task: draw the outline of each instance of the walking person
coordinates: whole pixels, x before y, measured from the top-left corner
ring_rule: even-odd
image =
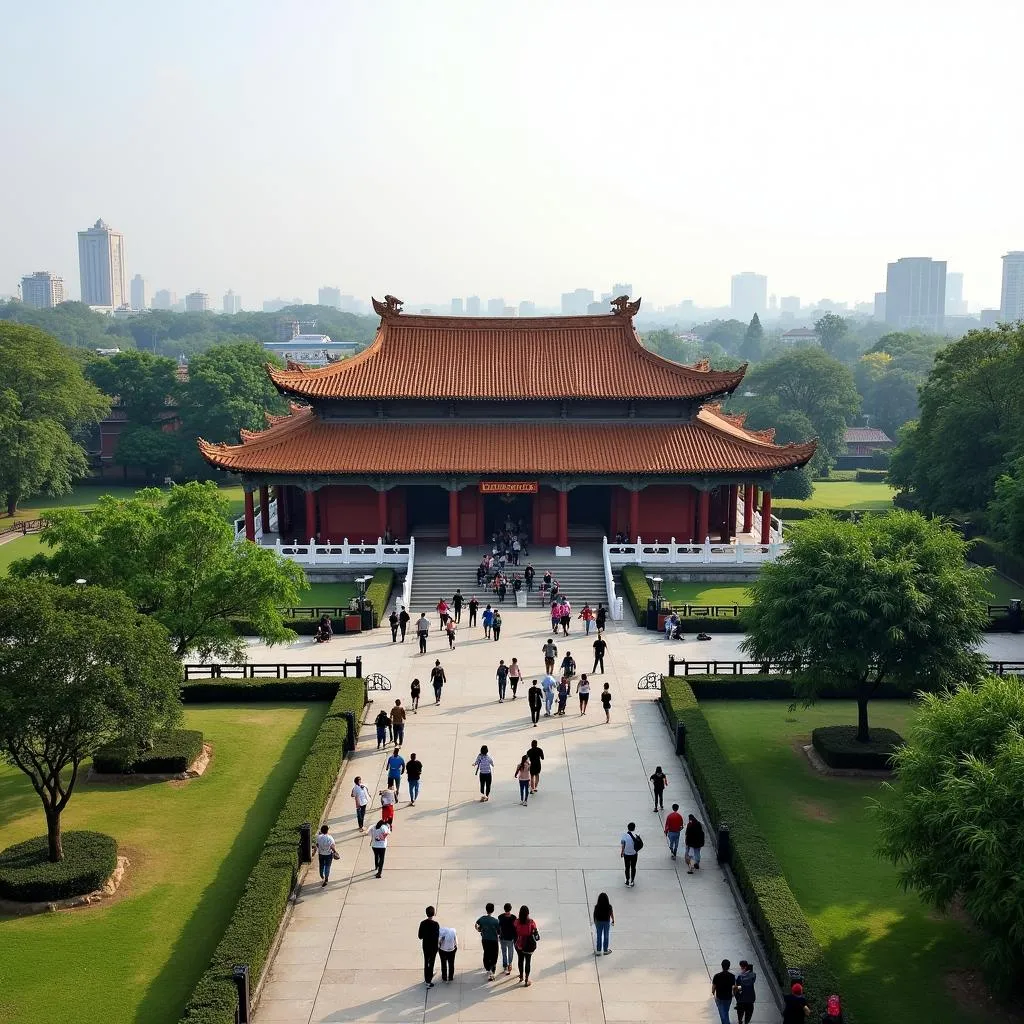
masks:
[[[553,672],[558,649],[552,638],[549,638],[546,644],[543,645],[542,652],[544,659],[545,671],[548,675]]]
[[[401,699],[396,699],[394,708],[392,708],[390,717],[394,736],[394,743],[399,745],[404,742],[404,732],[406,720],[406,711],[402,704]]]
[[[569,600],[563,597],[559,609],[559,622],[562,628],[563,636],[567,636],[570,629],[572,608]]]
[[[397,611],[393,610],[388,619],[392,636],[392,644],[397,642],[399,627],[399,617]]]
[[[446,676],[445,671],[441,665],[439,660],[435,660],[435,664],[431,671],[431,682],[435,695],[435,705],[440,704],[443,687],[446,681]]]
[[[495,642],[499,640],[502,623],[500,611],[495,610],[493,614],[492,625],[492,637]]]
[[[534,920],[530,916],[528,906],[522,905],[515,922],[516,938],[515,944],[518,956],[519,977],[526,987],[531,985],[530,977],[532,956],[536,950],[539,939],[539,931]]]
[[[655,812],[664,809],[663,793],[668,783],[668,778],[659,764],[649,779],[652,785],[654,797],[654,808]]]
[[[378,750],[387,743],[387,736],[391,720],[387,711],[382,708],[375,718],[374,722],[376,730],[376,738]]]
[[[366,809],[370,801],[370,793],[368,789],[362,782],[361,777],[356,776],[354,780],[354,784],[351,792],[354,802],[358,829],[361,834],[365,831],[364,825]]]
[[[603,604],[600,602],[598,608],[595,613],[595,626],[599,634],[606,628],[607,614],[607,610]]]
[[[627,887],[634,887],[638,855],[643,846],[643,839],[635,833],[636,826],[634,822],[629,822],[626,831],[620,838],[620,856],[624,863],[625,882]]]
[[[436,606],[436,610],[439,616],[440,628],[444,629],[446,627],[450,613],[450,608],[444,598],[441,598]]]
[[[418,678],[414,678],[411,682],[410,687],[410,691],[411,707],[414,713],[418,713],[418,708],[421,692],[421,685]]]
[[[371,848],[373,852],[376,877],[381,878],[386,855],[389,837],[391,833],[391,826],[382,819],[370,830]]]
[[[512,700],[516,699],[518,687],[522,677],[522,672],[519,664],[517,658],[513,657],[509,667],[508,678],[512,694]]]
[[[405,766],[410,800],[410,806],[414,806],[419,795],[422,770],[422,762],[418,760],[416,753],[414,751]]]
[[[563,675],[570,678],[576,674],[576,664],[575,660],[572,656],[571,651],[567,651],[560,664]]]
[[[590,683],[587,674],[583,672],[577,685],[577,691],[581,716],[585,715],[589,700],[590,690]]]
[[[422,654],[426,653],[428,636],[430,627],[429,621],[423,612],[416,623],[416,629],[419,647],[419,653]]]
[[[435,918],[436,912],[434,906],[428,906],[425,910],[426,917],[419,925],[418,936],[422,945],[424,964],[424,980],[427,988],[433,988],[433,981],[434,967],[438,951],[439,925]]]
[[[488,602],[481,616],[481,620],[484,631],[485,639],[491,639],[491,628],[495,614]]]
[[[594,664],[592,670],[592,674],[596,673],[599,666],[603,675],[605,671],[604,662],[604,658],[607,648],[607,643],[604,639],[600,629],[593,644],[594,654]]]
[[[564,716],[568,698],[571,692],[571,684],[567,675],[563,675],[559,681],[557,692],[558,705],[556,714],[559,716]]]
[[[492,916],[495,908],[493,903],[487,903],[485,907],[485,914],[475,921],[475,927],[481,936],[483,963],[483,967],[488,976],[489,982],[494,980],[498,957],[500,925],[498,919]]]
[[[541,681],[541,687],[544,693],[545,713],[546,717],[551,716],[551,711],[554,701],[557,689],[557,682],[551,674],[545,674]]]
[[[610,688],[608,683],[605,683],[601,694],[601,701],[606,717],[606,724],[610,723],[611,697]]]
[[[506,975],[510,975],[515,957],[516,924],[516,916],[512,911],[512,903],[505,903],[502,914],[498,916],[499,928],[499,938],[503,968]]]
[[[474,594],[471,598],[468,604],[469,614],[469,626],[472,627],[477,624],[477,615],[479,606],[479,602]]]
[[[529,708],[533,725],[537,727],[543,703],[543,693],[535,678],[532,683],[527,695]]]
[[[442,925],[439,930],[438,951],[441,963],[442,982],[449,983],[454,980],[454,969],[457,950],[457,936],[455,928]]]
[[[318,856],[319,876],[322,880],[321,887],[327,887],[331,866],[334,860],[340,860],[340,855],[337,850],[334,838],[330,834],[329,827],[326,823],[321,826],[320,831],[316,838],[316,845]]]
[[[594,619],[595,618],[593,608],[592,610],[588,602],[586,603],[583,608],[578,617],[583,620],[585,627],[585,633],[589,636]]]
[[[533,583],[535,575],[535,570],[531,564],[528,563],[524,571],[524,578],[527,592],[532,592],[533,588]]]
[[[473,763],[476,772],[479,776],[480,795],[480,802],[488,802],[491,789],[493,769],[495,764],[494,759],[488,754],[488,745],[482,745],[479,753]]]
[[[685,859],[689,874],[700,868],[701,850],[705,842],[705,837],[703,827],[693,814],[689,814],[685,830],[684,838],[685,846]]]
[[[519,782],[521,805],[526,806],[528,803],[528,797],[530,793],[531,771],[529,757],[524,754],[515,772],[515,777]]]
[[[670,812],[666,817],[664,827],[664,832],[667,838],[670,852],[672,859],[676,859],[681,835],[684,827],[684,820],[679,811],[679,805],[674,803]]]
[[[737,1018],[737,1024],[750,1024],[756,999],[755,992],[756,974],[751,964],[745,960],[739,960],[740,971],[736,976],[734,989]],[[822,1019],[829,1024],[842,1024],[840,1020],[830,1019],[826,1016]]]
[[[561,604],[557,599],[553,597],[550,608],[551,631],[557,635],[557,633],[561,617]]]
[[[606,893],[602,892],[598,896],[592,915],[595,928],[595,955],[609,955],[612,951],[609,945],[611,928],[614,923],[614,915],[613,908]]]
[[[456,627],[454,618],[448,618],[445,628],[450,650],[455,650],[456,631]]]
[[[399,625],[401,642],[404,643],[406,638],[407,627],[411,617],[404,605],[401,609],[399,616]]]
[[[736,979],[730,970],[731,963],[727,958],[721,961],[722,970],[713,977],[711,987],[715,1005],[720,1017],[721,1024],[730,1024],[730,1011]]]
[[[509,674],[509,667],[505,665],[504,660],[500,658],[496,673],[499,699],[499,703],[504,702]]]
[[[381,819],[392,828],[394,824],[396,797],[393,788],[393,781],[389,779],[387,788],[379,791],[381,807]]]
[[[537,740],[532,740],[530,748],[526,751],[526,756],[529,760],[530,764],[530,789],[531,793],[536,794],[539,787],[539,781],[542,765],[544,758],[544,751],[539,746]]]
[[[791,986],[790,993],[784,997],[782,1024],[803,1024],[806,1018],[810,1016],[810,1008],[803,993],[803,985],[799,982],[794,982]]]
[[[393,788],[396,802],[400,799],[400,792],[401,778],[405,771],[405,759],[401,756],[399,747],[395,746],[393,753],[387,760],[388,778],[388,788]]]
[[[464,601],[463,595],[461,593],[461,589],[457,589],[452,599],[452,606],[454,613],[454,618],[456,623],[461,623],[461,613]]]

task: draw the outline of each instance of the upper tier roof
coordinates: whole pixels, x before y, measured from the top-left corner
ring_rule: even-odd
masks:
[[[617,312],[602,315],[510,318],[486,317],[451,317],[401,314],[398,301],[388,297],[388,303],[373,302],[382,319],[373,343],[356,357],[318,369],[269,369],[271,379],[281,392],[311,400],[348,399],[486,399],[490,400],[633,399],[704,399],[731,393],[741,381],[745,370],[715,371],[702,366],[682,366],[645,350],[631,322],[640,301],[620,304]]]

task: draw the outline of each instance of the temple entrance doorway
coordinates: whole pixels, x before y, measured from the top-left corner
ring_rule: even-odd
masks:
[[[499,533],[507,529],[523,533],[532,541],[533,494],[500,493],[502,494],[483,494],[485,538],[488,543],[495,533]]]
[[[608,485],[580,485],[568,491],[568,522],[570,538],[598,538],[612,536],[611,519],[612,487]]]
[[[406,502],[409,534],[423,536],[447,536],[449,519],[449,491],[438,485],[411,485],[406,488]]]

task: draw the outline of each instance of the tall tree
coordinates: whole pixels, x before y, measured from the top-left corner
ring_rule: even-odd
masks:
[[[924,694],[915,713],[907,743],[895,753],[896,779],[877,806],[881,853],[898,868],[900,886],[916,893],[929,905],[943,912],[957,906],[966,912],[984,937],[986,962],[1001,987],[1011,987],[1024,973],[1024,877],[1020,869],[1024,848],[1020,813],[1024,800],[1024,685],[1018,676],[988,678],[976,687],[963,687],[940,695]]]
[[[788,548],[776,562],[766,564],[752,587],[753,601],[746,618],[747,634],[740,648],[757,661],[781,661],[794,672],[797,692],[810,702],[825,685],[847,687],[858,705],[858,740],[869,742],[868,703],[882,683],[894,684],[909,692],[923,687],[938,688],[976,679],[983,665],[975,649],[987,622],[985,570],[965,563],[966,544],[958,534],[940,522],[900,510],[865,518],[861,523],[843,522],[822,513],[792,531]]]
[[[831,356],[838,358],[844,340],[849,332],[849,325],[845,319],[833,313],[826,313],[813,323],[822,348],[822,349]]]
[[[131,425],[151,427],[156,426],[166,418],[168,403],[178,398],[177,365],[174,360],[147,352],[133,349],[107,357],[97,357],[89,362],[86,375],[106,394],[115,400]]]
[[[38,493],[61,495],[89,471],[85,450],[74,436],[79,429],[98,422],[110,410],[109,400],[86,379],[79,364],[59,341],[34,327],[0,321],[0,493],[6,496],[7,514],[13,516],[20,501]]]
[[[762,355],[764,332],[758,314],[755,312],[747,328],[739,350],[740,357],[746,361],[751,363],[759,361]]]
[[[96,584],[124,591],[138,611],[153,616],[169,632],[174,651],[179,657],[193,651],[203,658],[213,655],[238,661],[244,650],[244,641],[236,635],[231,619],[245,619],[266,643],[288,642],[294,635],[286,626],[279,609],[297,605],[300,591],[307,586],[301,567],[269,550],[247,542],[236,543],[228,517],[228,503],[213,483],[189,483],[164,492],[149,488],[126,500],[104,496],[89,515],[74,509],[55,510],[41,536],[52,552],[14,563],[10,572],[26,578],[42,574],[66,585],[81,576]]]
[[[0,590],[0,754],[27,776],[42,803],[46,817],[50,862],[62,861],[61,815],[74,791],[82,762],[101,746],[121,736],[142,740],[159,728],[173,726],[180,714],[181,661],[172,654],[166,631],[157,621],[137,613],[123,593],[86,585],[58,586],[42,580],[8,580]]]
[[[883,351],[863,355],[855,367],[854,374],[857,388],[863,401],[863,410],[871,419],[872,425],[884,430],[892,439],[903,424],[915,418],[917,414],[917,391],[921,378],[907,370],[897,367],[894,357]]]

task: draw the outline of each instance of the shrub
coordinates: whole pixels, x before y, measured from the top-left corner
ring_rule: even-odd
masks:
[[[395,574],[394,570],[389,568],[382,568],[374,571],[372,582],[367,586],[366,597],[371,604],[373,615],[373,626],[377,627],[380,623],[381,616],[388,604],[394,584]]]
[[[313,636],[319,625],[319,618],[295,618],[285,617],[284,621],[288,629],[301,636]],[[251,636],[258,635],[258,631],[250,620],[243,618],[234,618],[229,620],[232,628],[238,636]],[[332,627],[335,634],[345,634],[345,619],[331,617]]]
[[[653,596],[645,576],[645,570],[639,565],[627,565],[622,568],[621,575],[624,596],[633,612],[637,625],[646,626],[647,603]]]
[[[892,755],[896,748],[903,744],[903,739],[896,731],[877,727],[871,729],[871,739],[869,743],[857,742],[857,727],[847,725],[835,725],[817,728],[812,731],[812,744],[823,760],[831,767],[839,769],[886,770],[890,768]]]
[[[87,894],[101,887],[115,870],[117,861],[117,845],[114,837],[90,831],[69,831],[62,834],[64,859],[56,864],[48,861],[48,840],[46,836],[36,837],[8,848],[0,854],[0,898],[26,902],[40,902],[60,900]]]
[[[745,629],[742,611],[738,616],[709,616],[690,615],[682,617],[683,633],[691,636],[699,632],[716,633],[742,633]]]
[[[836,977],[826,962],[824,955],[769,843],[759,829],[741,783],[718,744],[691,688],[685,679],[666,677],[663,682],[661,701],[672,729],[681,721],[687,729],[685,758],[708,812],[711,826],[716,829],[724,821],[728,821],[732,845],[732,865],[736,880],[755,925],[762,935],[771,965],[780,983],[786,980],[788,966],[801,966],[805,973],[805,993],[814,1007],[823,1007],[830,994],[841,990]],[[848,1024],[853,1020],[847,1011],[846,1018]]]
[[[888,473],[888,469],[862,469],[856,471],[856,482],[883,482],[887,479]]]
[[[298,873],[298,826],[306,820],[316,825],[321,819],[342,762],[342,747],[348,730],[343,712],[353,711],[358,729],[362,713],[364,692],[362,679],[343,679],[336,682],[339,688],[281,811],[267,837],[226,930],[213,955],[210,966],[198,980],[181,1020],[194,1024],[233,1024],[237,997],[231,978],[233,964],[249,964],[254,985],[262,970]]]
[[[195,730],[167,730],[154,734],[152,748],[140,750],[137,744],[121,738],[100,748],[93,756],[93,770],[99,773],[179,774],[185,772],[203,751],[203,732]]]
[[[182,688],[182,701],[186,704],[270,702],[287,701],[331,701],[336,697],[342,677],[298,678],[285,680],[271,679],[222,679],[186,682]]]
[[[675,677],[685,679],[695,696],[700,700],[729,700],[746,699],[795,701],[799,699],[793,688],[793,681],[790,676],[769,674],[749,674],[745,675],[716,675]],[[853,689],[828,684],[819,690],[819,700],[854,700],[855,696]],[[907,693],[894,686],[882,684],[872,698],[907,700]]]
[[[870,460],[870,465],[872,469],[887,471],[890,467],[891,463],[891,456],[889,451],[880,449],[876,449],[871,453]]]

